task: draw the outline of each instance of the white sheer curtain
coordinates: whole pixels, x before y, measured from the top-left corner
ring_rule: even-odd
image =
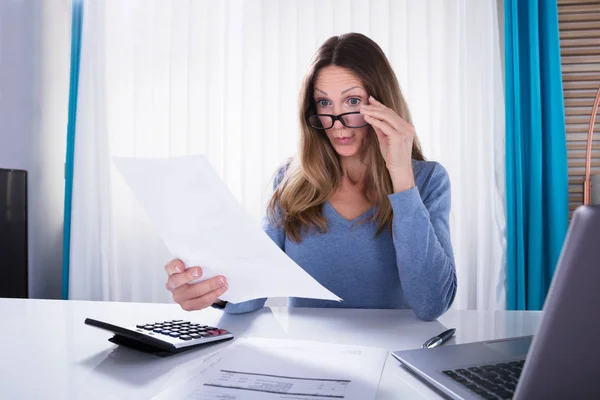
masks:
[[[458,271],[459,288],[454,308],[502,308],[504,304],[504,155],[503,151],[504,119],[502,80],[496,2],[491,0],[416,1],[354,0],[225,0],[111,0],[85,1],[73,201],[70,286],[70,298],[130,301],[172,301],[164,286],[163,266],[170,257],[109,161],[110,155],[159,157],[204,153],[246,210],[257,218],[262,215],[271,177],[281,162],[297,150],[297,100],[300,81],[311,56],[320,44],[332,35],[353,31],[364,33],[379,43],[392,62],[410,106],[426,157],[443,163],[452,179],[453,203],[451,227]]]

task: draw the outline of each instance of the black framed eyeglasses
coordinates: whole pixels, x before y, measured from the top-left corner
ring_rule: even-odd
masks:
[[[346,128],[360,128],[368,125],[364,118],[364,115],[359,112],[349,112],[337,115],[327,114],[318,114],[312,115],[308,118],[308,122],[313,128],[325,130],[332,128],[336,120],[339,120]]]

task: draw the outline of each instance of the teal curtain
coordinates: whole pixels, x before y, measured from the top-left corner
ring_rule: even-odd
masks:
[[[507,309],[512,310],[538,310],[542,309],[568,227],[569,220],[568,201],[568,175],[564,107],[561,67],[557,0],[505,0],[506,132],[507,255]]]
[[[79,74],[82,24],[83,12],[83,0],[73,0],[72,5],[71,50],[70,81],[67,134],[67,142],[65,166],[65,185],[64,208],[63,237],[62,294],[62,299],[68,299],[69,287],[71,216],[73,176],[75,135]]]

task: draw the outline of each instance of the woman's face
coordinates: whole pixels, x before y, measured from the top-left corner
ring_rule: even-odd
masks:
[[[349,70],[335,66],[328,66],[321,69],[316,76],[313,94],[316,106],[316,113],[337,115],[352,112],[360,112],[360,105],[367,104],[368,94],[364,88],[362,82]],[[369,131],[369,125],[359,128],[350,128],[343,125],[340,120],[336,120],[333,126],[329,129],[320,131],[326,134],[337,153],[342,157],[353,157],[359,153],[364,139]],[[346,116],[345,120],[356,126],[365,125],[364,119],[361,114]],[[331,119],[322,118],[323,124],[331,124]]]

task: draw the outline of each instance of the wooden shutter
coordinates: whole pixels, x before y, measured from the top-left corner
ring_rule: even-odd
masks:
[[[600,0],[558,0],[561,59],[565,103],[569,180],[569,201],[570,217],[575,208],[583,204],[583,183],[585,171],[585,157],[588,127],[596,93],[600,84]],[[592,151],[592,174],[600,174],[600,115],[596,120]]]

